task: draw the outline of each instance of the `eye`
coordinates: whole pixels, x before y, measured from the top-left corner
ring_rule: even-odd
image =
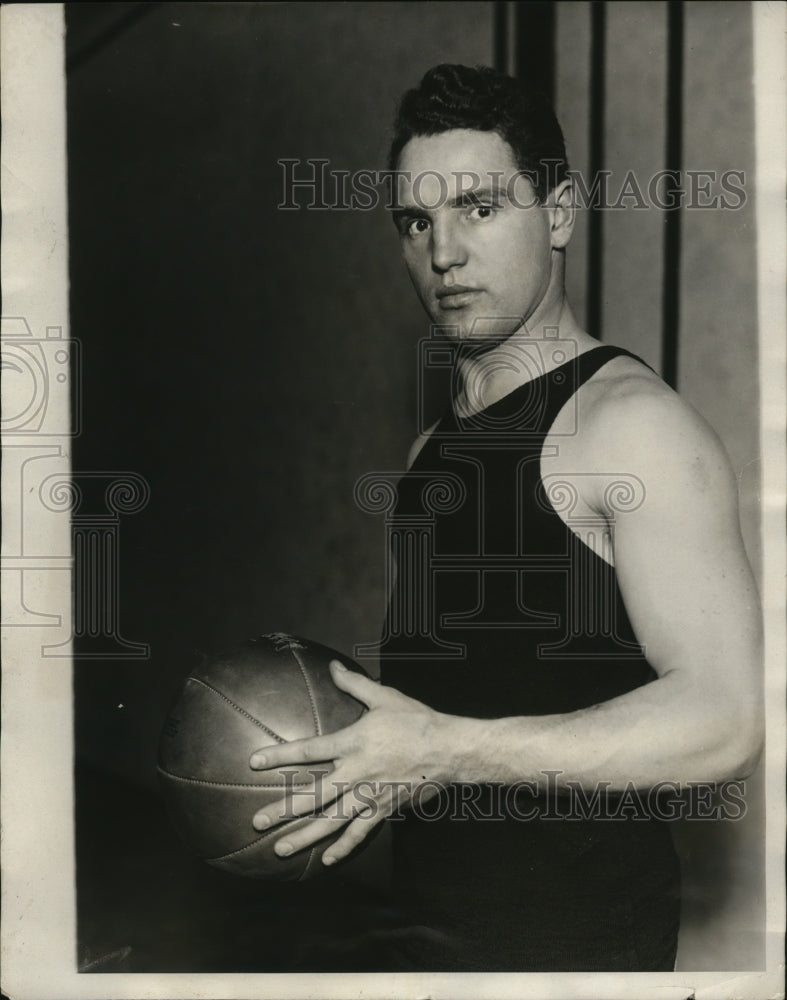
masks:
[[[410,236],[415,236],[427,232],[429,228],[429,220],[419,217],[410,220],[405,227],[405,233]]]
[[[499,208],[499,206],[493,205],[477,205],[470,208],[469,216],[480,221],[485,221],[493,217]]]

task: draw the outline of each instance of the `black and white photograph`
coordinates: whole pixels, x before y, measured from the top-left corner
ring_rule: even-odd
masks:
[[[1,12],[2,228],[3,994],[15,998],[678,997],[717,1000],[784,996],[785,662],[785,4],[749,2],[365,2],[4,4]]]

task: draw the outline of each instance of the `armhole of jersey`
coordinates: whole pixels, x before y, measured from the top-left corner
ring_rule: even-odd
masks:
[[[425,432],[417,437],[410,449],[407,457],[406,470],[409,471],[415,462],[418,456],[441,421],[438,420]]]

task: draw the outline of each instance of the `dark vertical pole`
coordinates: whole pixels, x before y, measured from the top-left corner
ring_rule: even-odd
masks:
[[[669,385],[676,389],[678,378],[678,355],[681,243],[680,174],[682,167],[683,58],[684,36],[684,14],[682,0],[671,0],[668,7],[667,72],[667,108],[665,166],[672,178],[666,193],[666,202],[670,205],[670,189],[674,194],[676,207],[665,212],[664,221],[662,312],[662,376]]]
[[[508,16],[506,0],[495,0],[493,7],[493,52],[494,68],[503,73],[508,72]]]
[[[555,3],[538,0],[521,0],[514,5],[515,17],[515,71],[517,76],[532,82],[554,103],[555,29]]]
[[[589,130],[589,189],[593,191],[595,179],[604,166],[605,152],[605,77],[606,13],[604,0],[594,0],[591,9],[590,119]],[[603,276],[603,195],[604,185],[599,185],[599,204],[589,206],[588,227],[588,238],[586,316],[587,330],[592,336],[601,339],[602,332]]]

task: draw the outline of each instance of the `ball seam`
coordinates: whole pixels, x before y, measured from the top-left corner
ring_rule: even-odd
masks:
[[[241,847],[221,856],[203,859],[208,863],[214,863],[224,861],[250,850],[262,841],[272,837],[278,837],[289,827],[297,823],[302,817],[297,817],[296,819],[280,825],[262,833],[252,841]]]
[[[198,678],[190,677],[187,679],[201,685],[221,698],[234,709],[273,738],[280,743],[288,742],[282,737],[229,698],[229,697],[208,683]]]
[[[317,847],[312,847],[310,851],[309,857],[301,875],[298,877],[297,881],[302,881],[308,878],[311,867],[317,853]]]
[[[293,657],[296,661],[303,677],[306,686],[312,712],[315,729],[315,735],[322,735],[322,730],[311,683],[304,664],[301,658],[293,647],[289,647]]]
[[[260,783],[224,782],[178,775],[159,766],[157,770],[161,775],[188,783],[194,783],[218,787],[234,787],[266,789],[271,788],[282,789],[308,787],[313,783],[307,781],[301,782],[272,782]]]

